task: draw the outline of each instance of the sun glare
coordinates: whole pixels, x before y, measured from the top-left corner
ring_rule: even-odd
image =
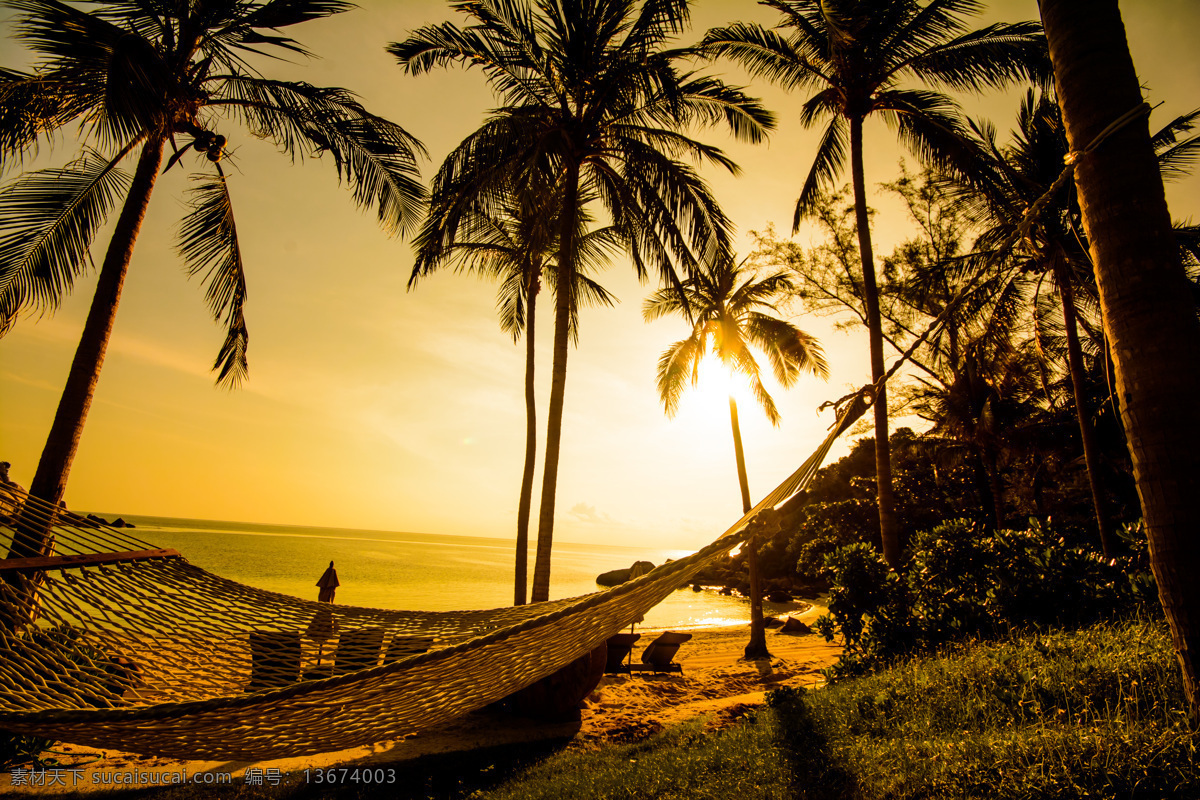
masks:
[[[690,384],[681,399],[680,406],[681,414],[690,404],[707,411],[714,409],[728,419],[728,398],[732,394],[739,408],[739,413],[744,413],[756,404],[745,376],[735,375],[714,355],[710,353],[704,357],[699,366],[698,381],[694,386]]]

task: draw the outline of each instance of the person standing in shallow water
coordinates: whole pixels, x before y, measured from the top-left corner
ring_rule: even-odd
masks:
[[[328,567],[316,584],[320,589],[318,600],[320,602],[334,603],[336,589],[341,585],[332,560]]]

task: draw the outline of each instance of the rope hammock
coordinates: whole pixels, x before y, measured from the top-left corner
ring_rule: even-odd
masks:
[[[612,589],[580,597],[491,610],[448,612],[395,611],[331,605],[252,588],[198,569],[177,553],[22,495],[0,503],[0,546],[8,545],[9,557],[0,564],[0,729],[82,745],[188,759],[260,760],[338,750],[393,739],[501,700],[592,651],[756,532],[751,520],[804,488],[822,463],[834,440],[862,415],[874,394],[868,388],[845,398],[828,437],[799,469],[708,547]]]

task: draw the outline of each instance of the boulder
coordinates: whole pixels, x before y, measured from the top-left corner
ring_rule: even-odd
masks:
[[[793,617],[789,616],[784,623],[779,633],[785,633],[803,635],[812,633],[812,628],[805,623]]]
[[[618,569],[603,573],[597,577],[596,581],[598,585],[609,587],[619,585],[652,571],[656,566],[651,562],[645,561],[636,561],[630,568]]]
[[[619,585],[629,580],[630,569],[626,568],[609,571],[601,574],[595,579],[598,585],[609,587]]]

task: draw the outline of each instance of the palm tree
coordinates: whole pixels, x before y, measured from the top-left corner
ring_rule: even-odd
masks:
[[[496,215],[471,206],[463,215],[453,237],[440,226],[451,214],[431,213],[416,240],[417,256],[408,288],[413,288],[419,278],[449,262],[457,269],[500,280],[497,298],[501,329],[518,341],[523,333],[526,338],[526,361],[524,389],[527,419],[525,456],[518,509],[514,582],[514,605],[525,605],[527,597],[528,530],[536,455],[535,340],[536,301],[544,274],[553,279],[556,274],[549,268],[556,251],[555,196],[550,187],[543,186],[531,192],[527,186],[522,190],[511,188],[508,201]],[[608,251],[619,246],[612,226],[580,234],[581,257],[576,267],[584,269],[604,261]],[[575,299],[592,304],[612,305],[616,299],[592,279],[576,273]],[[578,323],[576,308],[571,315],[572,338],[577,337]]]
[[[1014,256],[1026,274],[1041,273],[1050,280],[1037,282],[1035,310],[1042,286],[1056,290],[1059,298],[1071,399],[1074,404],[1100,540],[1105,556],[1112,556],[1115,545],[1111,521],[1100,480],[1100,450],[1086,400],[1084,355],[1079,328],[1093,332],[1098,306],[1095,283],[1078,219],[1078,201],[1071,186],[1061,193],[1027,225],[1021,248]],[[1027,210],[1051,188],[1061,173],[1068,148],[1059,107],[1049,92],[1036,96],[1031,89],[1021,103],[1011,146],[998,147],[994,126],[973,124],[979,135],[980,151],[989,155],[989,169],[981,173],[982,179],[970,188],[981,202],[979,217],[992,220],[992,227],[979,239],[982,248],[1011,237],[1023,222]],[[1164,178],[1179,174],[1196,157],[1200,138],[1192,136],[1179,140],[1178,136],[1192,129],[1200,112],[1193,112],[1174,119],[1152,139]]]
[[[996,24],[974,31],[967,30],[962,18],[981,9],[979,0],[860,0],[851,3],[822,0],[762,0],[762,4],[779,11],[783,20],[773,29],[741,22],[708,31],[700,47],[709,57],[731,57],[751,72],[789,88],[813,91],[800,114],[805,127],[830,118],[796,205],[793,228],[815,211],[823,189],[828,189],[843,170],[848,143],[869,337],[872,378],[876,383],[883,375],[883,337],[863,170],[863,121],[876,114],[895,128],[900,139],[925,160],[949,168],[965,163],[964,129],[955,101],[934,89],[976,91],[1046,74],[1044,43],[1037,23]],[[895,568],[900,562],[901,549],[892,489],[885,386],[879,385],[875,402],[875,441],[879,515],[885,558]],[[904,88],[904,82],[916,82],[933,88]]]
[[[1128,48],[1117,0],[1041,0],[1040,6],[1054,66],[1058,99],[1071,151],[1083,154],[1075,160],[1074,178],[1097,281],[1106,333],[1111,345],[1121,409],[1149,542],[1151,564],[1172,636],[1192,717],[1200,720],[1200,705],[1197,655],[1200,651],[1200,541],[1200,506],[1195,502],[1200,493],[1200,421],[1194,412],[1200,391],[1200,328],[1190,284],[1183,268],[1148,127],[1140,112],[1147,110]]]
[[[181,231],[180,250],[190,274],[201,278],[211,312],[227,329],[215,366],[218,384],[237,385],[247,374],[246,281],[226,178],[219,161],[231,156],[225,136],[214,131],[221,119],[243,123],[254,137],[270,140],[291,157],[329,153],[360,205],[377,207],[380,223],[393,235],[408,227],[424,198],[415,163],[422,146],[398,126],[371,114],[346,90],[268,79],[246,60],[259,52],[307,53],[298,43],[278,30],[348,10],[351,4],[329,0],[277,0],[231,3],[106,0],[90,14],[54,0],[9,0],[8,5],[23,14],[15,30],[42,58],[33,72],[0,71],[0,166],[8,166],[72,120],[82,122],[85,142],[82,157],[68,168],[25,173],[0,193],[0,214],[5,232],[0,242],[0,331],[8,327],[21,309],[52,309],[87,265],[91,242],[113,204],[123,204],[100,271],[99,281],[55,419],[29,492],[55,505],[60,500],[100,373],[130,260],[168,144],[173,152],[167,168],[186,160],[211,171],[198,178]],[[39,555],[46,543],[41,533],[13,547],[13,555]],[[131,180],[123,176],[119,165],[134,157],[137,163]]]
[[[779,313],[773,301],[795,290],[786,271],[779,271],[760,279],[729,259],[721,259],[709,270],[698,270],[677,290],[673,287],[661,289],[645,301],[644,315],[648,322],[668,314],[679,314],[693,322],[692,335],[671,345],[660,357],[657,373],[658,390],[668,416],[675,416],[680,398],[689,383],[697,385],[701,361],[711,351],[725,370],[747,377],[754,396],[773,425],[778,425],[780,414],[761,381],[760,368],[750,348],[754,345],[766,354],[775,377],[784,388],[792,386],[804,370],[825,378],[829,371],[818,340],[769,312]],[[762,599],[758,576],[756,542],[752,540],[745,544],[751,584],[751,639],[745,651],[746,658],[768,658],[762,614]],[[735,397],[730,393],[729,404],[737,471],[744,514],[752,508]]]
[[[685,0],[540,0],[532,5],[506,0],[454,3],[473,23],[463,29],[450,23],[422,28],[389,49],[411,75],[456,63],[480,67],[503,103],[444,163],[431,189],[435,205],[440,197],[468,197],[485,204],[499,201],[502,186],[525,182],[534,174],[549,173],[561,189],[556,285],[567,290],[556,293],[552,375],[532,599],[539,602],[549,597],[549,579],[573,286],[568,276],[577,273],[579,215],[589,197],[596,197],[625,241],[639,278],[653,268],[664,283],[679,284],[678,269],[689,273],[701,259],[729,250],[729,225],[703,180],[683,157],[736,170],[735,165],[718,149],[682,134],[693,126],[725,123],[741,138],[759,142],[774,120],[757,102],[719,80],[680,69],[691,50],[664,48],[664,42],[683,31],[689,19]]]

